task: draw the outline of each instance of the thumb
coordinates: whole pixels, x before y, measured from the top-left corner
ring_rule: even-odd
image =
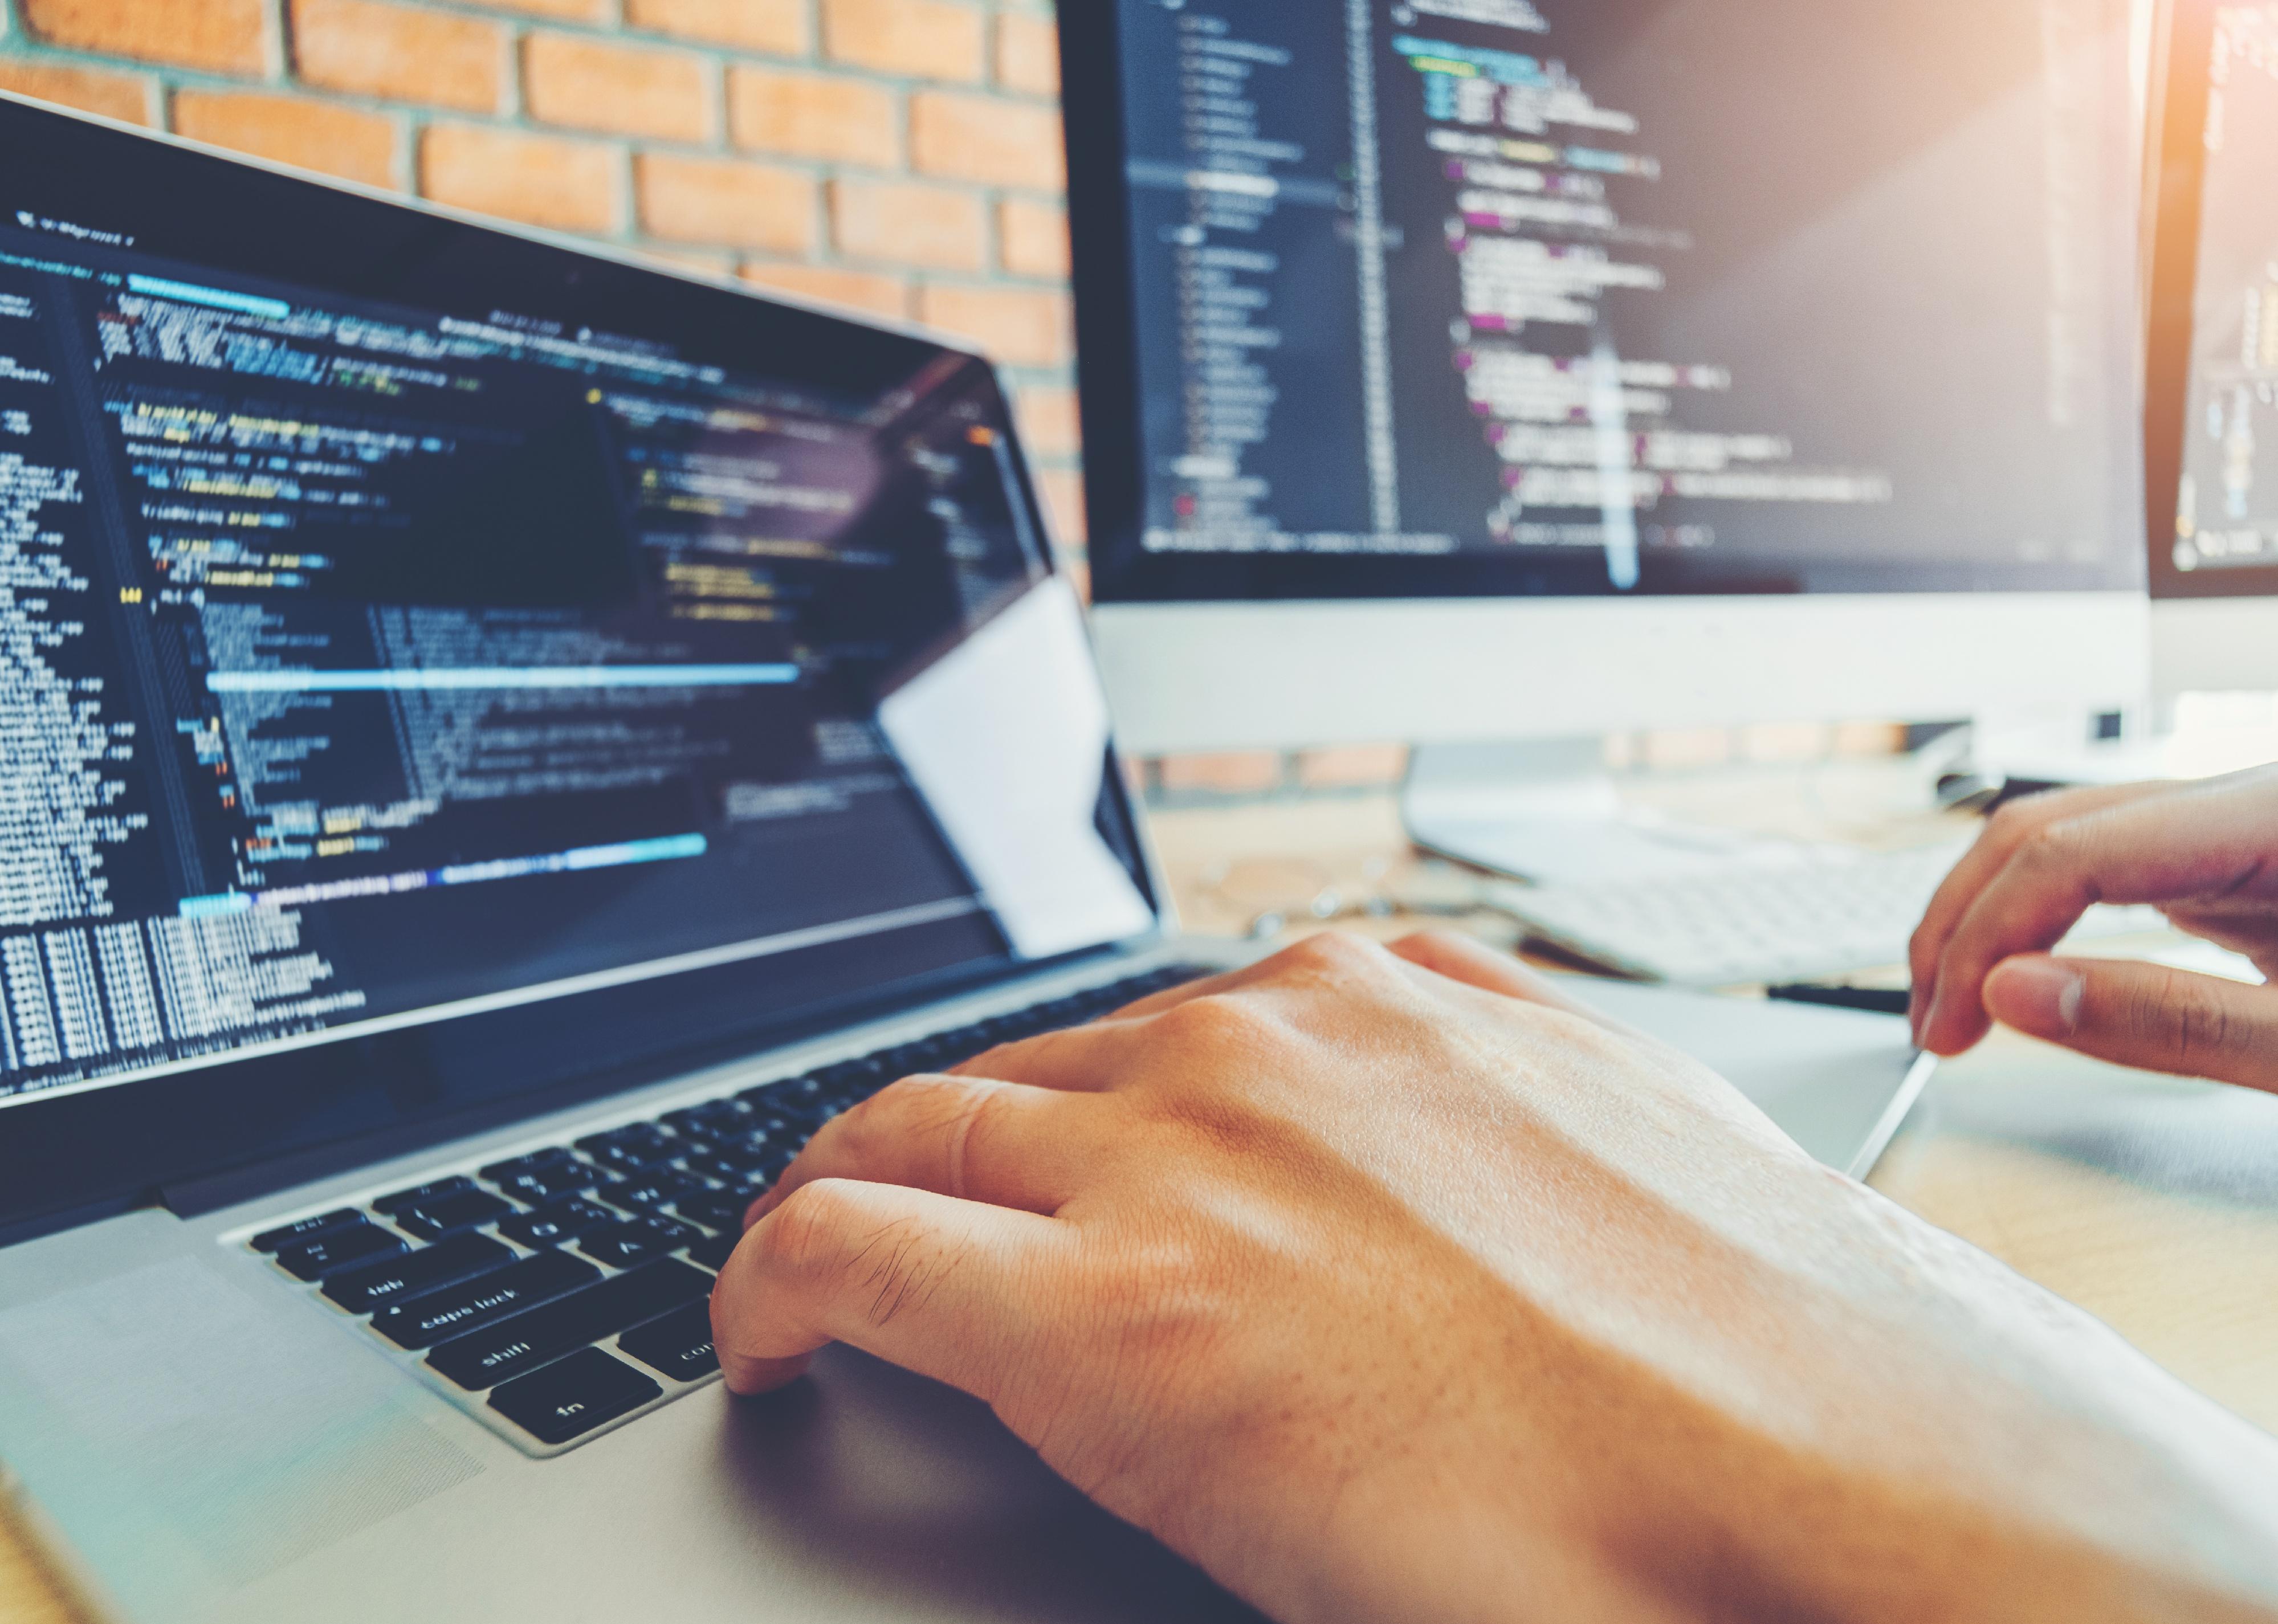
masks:
[[[1993,968],[1984,985],[1984,1006],[1994,1018],[2022,1033],[2121,1064],[2278,1092],[2278,990],[2140,963],[2062,958],[2030,953],[2008,958]]]

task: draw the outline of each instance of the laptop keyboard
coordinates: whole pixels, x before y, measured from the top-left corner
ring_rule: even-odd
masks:
[[[690,1106],[278,1226],[252,1237],[248,1247],[405,1353],[419,1356],[431,1376],[470,1401],[478,1399],[544,1448],[565,1446],[630,1414],[706,1381],[717,1370],[707,1309],[712,1282],[741,1237],[743,1214],[824,1123],[901,1077],[946,1068],[1001,1043],[1082,1023],[1209,972],[1184,964],[1169,967]]]

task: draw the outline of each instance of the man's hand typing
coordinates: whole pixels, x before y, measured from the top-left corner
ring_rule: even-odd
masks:
[[[814,1349],[843,1340],[977,1393],[1068,1479],[1282,1620],[2265,1617],[2278,1591],[2278,1446],[2182,1389],[2097,1324],[1804,1156],[1728,1085],[1676,1052],[1597,1019],[1506,958],[1450,938],[1382,948],[1324,936],[1257,967],[1158,996],[1102,1023],[998,1049],[948,1075],[905,1080],[825,1127],[766,1200],[715,1291],[715,1336],[730,1387],[750,1394],[793,1380]]]

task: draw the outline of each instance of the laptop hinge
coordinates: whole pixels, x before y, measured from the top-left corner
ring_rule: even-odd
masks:
[[[524,1120],[577,1107],[601,1099],[823,1035],[818,1033],[781,1034],[773,1041],[737,1039],[658,1056],[548,1088],[539,1097],[519,1096],[443,1118],[392,1128],[248,1164],[208,1172],[161,1185],[156,1192],[158,1201],[178,1216],[190,1218]],[[1063,973],[1160,948],[1162,937],[1139,944],[1126,943],[1078,953],[1035,969],[1035,977]],[[970,986],[896,1008],[874,1009],[828,1025],[824,1031],[857,1026],[913,1013],[932,1003],[973,995],[988,988]]]

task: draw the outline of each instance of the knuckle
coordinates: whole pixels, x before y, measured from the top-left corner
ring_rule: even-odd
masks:
[[[941,1123],[946,1163],[946,1188],[951,1196],[963,1199],[970,1184],[969,1170],[986,1160],[989,1147],[1005,1125],[1015,1098],[1006,1087],[983,1086],[954,1091],[956,1098],[942,1100]]]
[[[2077,865],[2083,837],[2082,827],[2075,821],[2068,820],[2044,824],[2033,830],[2018,849],[2015,860],[2030,871],[2039,873],[2060,872]]]
[[[2162,1033],[2170,1046],[2176,1064],[2189,1069],[2230,1055],[2236,1044],[2229,1009],[2218,992],[2198,978],[2171,971],[2157,980],[2148,994],[2153,1032]]]
[[[1247,1041],[1257,1024],[1257,1018],[1245,1003],[1230,995],[1218,994],[1190,999],[1157,1017],[1158,1029],[1172,1044],[1207,1048]]]
[[[953,1092],[958,1086],[935,1078],[904,1078],[877,1090],[824,1125],[823,1132],[836,1129],[851,1148],[864,1149],[898,1132],[903,1125],[914,1119],[922,1120],[931,1112],[939,1109],[937,1102],[944,1092]]]
[[[1399,939],[1395,947],[1449,952],[1465,951],[1466,939],[1446,928],[1429,928],[1411,933]]]
[[[822,1273],[844,1254],[841,1238],[849,1215],[843,1186],[837,1180],[821,1179],[795,1189],[754,1231],[753,1244],[767,1273],[806,1278]]]
[[[1996,835],[2018,835],[2027,831],[2040,820],[2045,808],[2041,798],[2030,797],[2007,802],[1997,809],[1987,820],[1988,832]]]
[[[1290,967],[1334,972],[1345,972],[1380,968],[1388,956],[1386,949],[1377,943],[1341,932],[1326,931],[1312,935],[1286,949],[1280,957]]]

